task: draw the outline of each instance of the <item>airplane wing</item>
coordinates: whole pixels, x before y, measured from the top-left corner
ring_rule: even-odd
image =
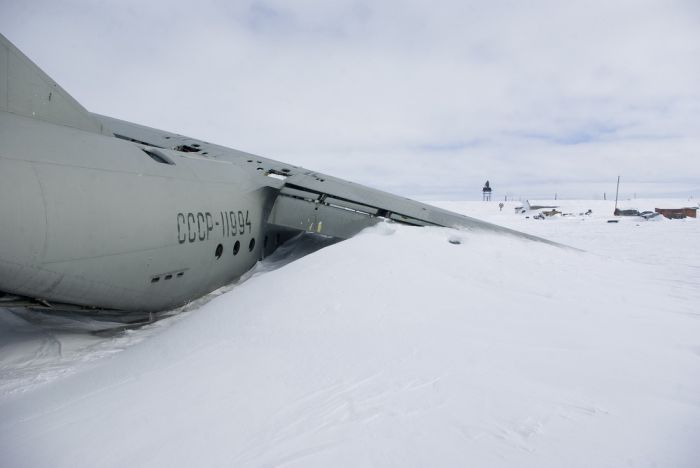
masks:
[[[549,243],[549,241],[409,199],[338,178],[256,155],[232,149],[177,134],[151,128],[104,116],[92,114],[106,127],[111,129],[116,137],[149,146],[180,151],[184,156],[210,159],[233,164],[250,169],[252,175],[259,175],[261,183],[278,189],[279,193],[268,219],[268,223],[301,231],[313,232],[345,239],[384,219],[415,226],[440,226],[465,230],[498,232]]]
[[[204,158],[246,167],[256,176],[272,176],[258,179],[262,186],[266,185],[280,190],[269,216],[268,223],[297,230],[311,231],[339,238],[347,238],[383,219],[419,226],[437,226],[505,232],[535,239],[536,238],[405,198],[296,166],[187,137],[91,113],[47,75],[9,41],[0,34],[0,110],[49,123],[119,138],[142,145],[173,150],[189,157]]]

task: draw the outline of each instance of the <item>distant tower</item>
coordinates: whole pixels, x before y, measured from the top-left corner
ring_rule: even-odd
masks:
[[[491,189],[489,181],[487,180],[482,190],[483,197],[483,201],[491,201],[491,197],[492,189]]]

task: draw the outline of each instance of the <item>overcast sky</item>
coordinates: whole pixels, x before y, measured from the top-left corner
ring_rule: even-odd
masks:
[[[237,148],[421,199],[469,199],[479,197],[482,183],[489,178],[497,197],[601,197],[603,192],[614,193],[616,175],[622,175],[624,194],[700,196],[700,2],[696,0],[478,1],[201,1],[192,2],[129,0],[111,2],[0,0],[0,30],[89,110]]]

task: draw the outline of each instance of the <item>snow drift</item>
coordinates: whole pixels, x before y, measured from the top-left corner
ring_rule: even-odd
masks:
[[[0,396],[0,457],[3,466],[504,466],[558,467],[563,466],[697,466],[697,441],[700,437],[700,273],[697,248],[683,261],[665,261],[662,253],[697,238],[699,222],[606,225],[602,218],[536,222],[512,215],[491,214],[515,228],[531,227],[530,232],[588,249],[584,252],[499,235],[471,234],[445,229],[379,225],[350,240],[330,246],[280,268],[258,274],[193,311],[110,339],[100,345],[132,339],[136,343],[96,360],[73,360],[69,375],[39,385],[31,381]]]

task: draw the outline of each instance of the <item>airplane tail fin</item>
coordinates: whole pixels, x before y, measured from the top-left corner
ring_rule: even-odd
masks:
[[[55,124],[106,135],[113,135],[103,124],[96,119],[77,101],[46,74],[18,49],[4,36],[0,33],[0,111],[7,112]]]

